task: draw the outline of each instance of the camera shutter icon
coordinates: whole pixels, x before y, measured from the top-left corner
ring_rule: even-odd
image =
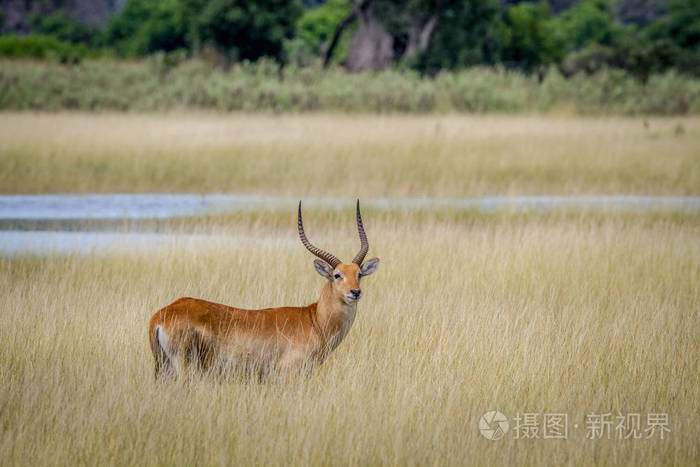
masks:
[[[502,438],[509,430],[509,423],[507,417],[499,411],[489,411],[481,416],[478,424],[480,432],[484,437],[490,440],[497,440]]]

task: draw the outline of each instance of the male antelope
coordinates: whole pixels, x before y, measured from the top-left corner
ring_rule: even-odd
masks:
[[[356,215],[361,247],[351,264],[344,264],[335,256],[312,245],[306,237],[303,226],[300,200],[298,211],[298,231],[303,245],[320,260],[313,261],[316,271],[327,280],[321,290],[318,301],[303,307],[285,307],[254,310],[241,309],[194,298],[181,298],[155,313],[150,321],[149,338],[155,361],[155,377],[174,373],[179,376],[194,371],[223,371],[229,368],[262,378],[272,372],[289,373],[321,363],[341,342],[347,334],[355,319],[357,303],[361,296],[360,278],[372,274],[378,267],[379,259],[375,258],[362,263],[370,247],[362,223],[358,199]]]

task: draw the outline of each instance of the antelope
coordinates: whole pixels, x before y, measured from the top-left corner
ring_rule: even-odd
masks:
[[[306,306],[269,308],[252,310],[237,308],[200,299],[183,297],[156,312],[151,318],[149,328],[149,341],[155,361],[155,380],[173,375],[177,377],[211,371],[217,374],[232,369],[246,376],[261,379],[271,374],[291,374],[320,365],[332,351],[336,349],[348,333],[355,319],[358,302],[362,296],[360,280],[376,271],[380,260],[376,258],[363,262],[369,249],[369,245],[362,221],[358,199],[356,210],[356,219],[361,245],[359,251],[350,264],[343,264],[336,256],[311,244],[304,231],[300,200],[298,208],[298,231],[302,244],[318,258],[314,262],[315,271],[326,280],[316,302]]]

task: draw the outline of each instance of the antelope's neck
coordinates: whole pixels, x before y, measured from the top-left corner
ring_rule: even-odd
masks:
[[[329,352],[335,349],[345,337],[349,331],[354,321],[357,307],[357,303],[349,304],[345,303],[340,297],[333,293],[332,284],[329,282],[322,288],[317,307],[316,313],[319,326],[325,346],[324,353]]]

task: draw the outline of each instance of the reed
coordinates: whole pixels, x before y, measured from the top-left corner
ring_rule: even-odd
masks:
[[[310,115],[282,116],[239,114],[56,114],[0,113],[0,193],[173,192],[216,193],[222,192],[334,197],[476,196],[518,194],[615,194],[698,195],[700,186],[700,119],[688,117],[655,119],[521,116],[372,116]]]
[[[156,385],[146,331],[149,317],[157,309],[184,294],[251,308],[312,302],[323,281],[313,270],[312,259],[297,240],[292,215],[288,226],[241,221],[239,228],[250,236],[221,237],[191,250],[170,242],[156,249],[78,256],[0,258],[0,457],[5,465],[125,465],[280,465],[358,465],[571,464],[692,465],[698,462],[700,384],[697,351],[699,341],[700,228],[696,218],[677,216],[507,216],[427,219],[409,223],[365,213],[365,223],[372,247],[370,253],[383,259],[379,269],[365,285],[356,323],[345,341],[313,376],[286,384],[247,384],[204,380],[187,385]],[[512,430],[500,441],[485,440],[476,428],[480,415],[497,408],[513,421],[518,412],[565,412],[569,418],[569,439],[514,439]],[[670,431],[664,438],[629,440],[585,439],[587,413],[641,413],[643,429],[647,413],[668,413]],[[345,222],[310,209],[306,219],[315,241],[347,260],[358,248],[349,207]]]

